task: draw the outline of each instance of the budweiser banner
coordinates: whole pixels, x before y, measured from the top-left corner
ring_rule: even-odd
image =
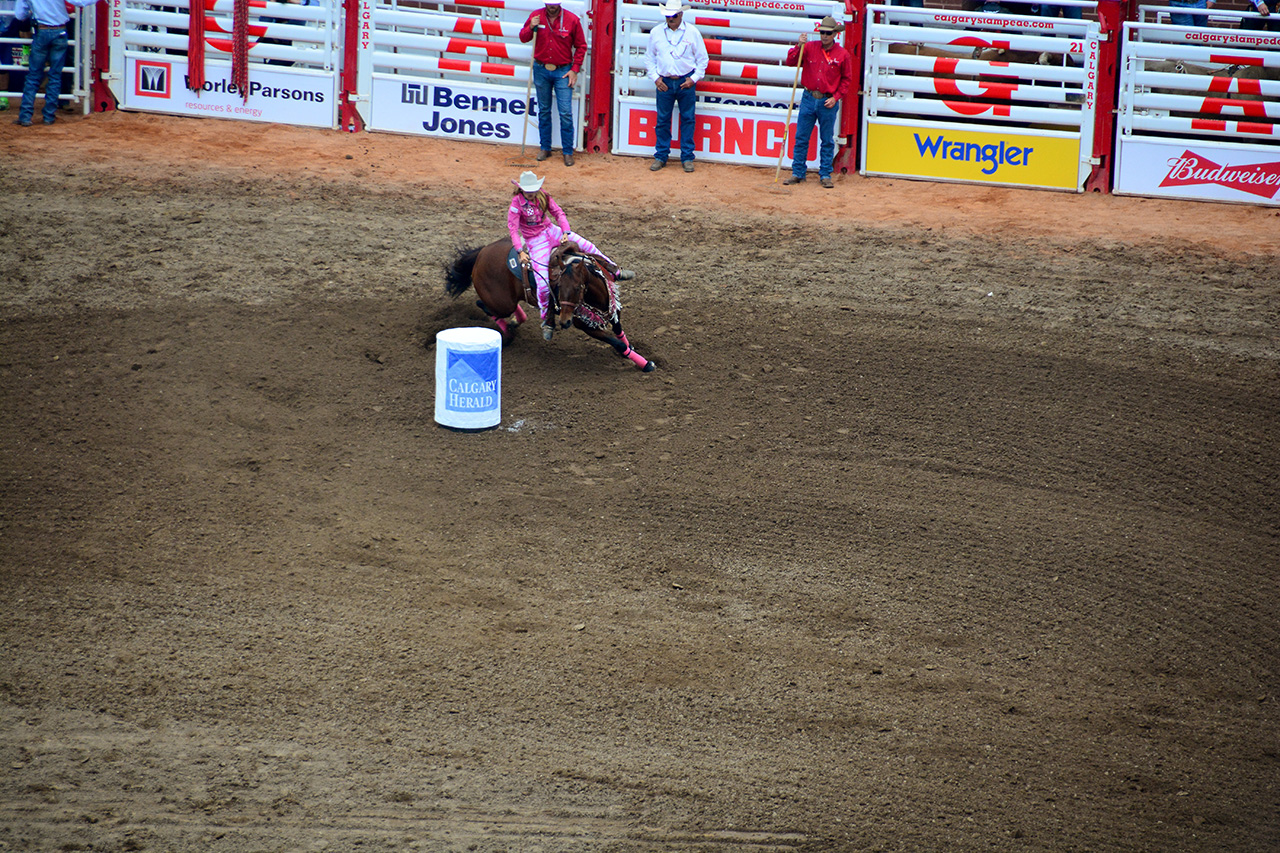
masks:
[[[1280,146],[1251,147],[1190,143],[1186,140],[1171,140],[1167,142],[1145,141],[1129,141],[1124,144],[1118,164],[1115,188],[1117,193],[1199,200],[1234,202],[1280,206]]]

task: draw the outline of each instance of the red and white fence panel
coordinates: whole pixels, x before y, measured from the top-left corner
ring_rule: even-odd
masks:
[[[1096,20],[983,13],[960,13],[895,6],[868,6],[860,165],[861,174],[1028,187],[1081,192],[1102,162],[1095,152],[1094,137],[1101,92],[1099,88],[1102,33]],[[1094,2],[1060,0],[1092,16]]]
[[[1259,30],[1163,24],[1170,9],[1143,7],[1143,21],[1126,24],[1118,104],[1115,193],[1280,206],[1280,33]],[[1249,20],[1256,16],[1246,13],[1214,13]]]
[[[110,70],[104,79],[122,109],[325,127],[336,127],[341,53],[341,0],[313,0],[311,5],[250,0],[245,25],[244,47],[247,58],[247,82],[243,91],[231,81],[235,30],[232,0],[163,0],[157,3],[111,0],[108,14]],[[189,27],[191,23],[189,2],[203,3],[203,85],[197,90],[190,89]]]
[[[786,119],[796,77],[796,68],[783,65],[788,49],[797,43],[801,33],[813,34],[820,18],[830,15],[839,21],[845,17],[844,3],[797,0],[731,0],[695,7],[684,14],[684,21],[699,28],[710,58],[706,75],[697,85],[695,154],[705,161],[750,165],[776,166],[781,155],[789,162],[795,133],[795,113],[788,130]],[[656,88],[647,76],[645,61],[649,30],[666,22],[658,4],[619,3],[616,24],[612,150],[617,154],[652,156],[655,148]],[[812,134],[808,159],[814,169],[817,165],[818,133]],[[673,112],[672,149],[679,149],[679,110]],[[851,87],[850,101],[857,97]]]
[[[531,12],[544,8],[542,0],[473,0],[424,4],[359,0],[359,45],[355,95],[351,98],[367,129],[495,143],[538,145],[537,100],[531,88],[533,43],[520,43],[519,31]],[[582,148],[584,100],[591,84],[589,66],[584,60],[573,95],[575,148]],[[588,4],[579,0],[565,0],[563,8],[580,16],[590,51],[591,27]],[[559,122],[553,120],[553,145],[560,147]]]

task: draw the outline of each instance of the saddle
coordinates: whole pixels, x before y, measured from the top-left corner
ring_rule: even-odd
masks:
[[[531,287],[529,268],[520,264],[519,257],[519,250],[513,245],[507,256],[507,266],[512,276],[520,280],[524,289],[526,301],[533,305],[538,305],[536,295]]]

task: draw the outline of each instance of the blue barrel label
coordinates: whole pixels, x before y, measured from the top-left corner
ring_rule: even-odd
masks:
[[[499,349],[480,352],[449,351],[447,355],[447,384],[445,396],[445,406],[447,410],[461,412],[477,412],[494,409],[498,400]]]

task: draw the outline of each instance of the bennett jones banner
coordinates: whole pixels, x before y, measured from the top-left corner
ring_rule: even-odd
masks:
[[[267,67],[254,65],[250,70],[247,99],[230,81],[230,64],[210,61],[206,63],[206,81],[198,93],[187,88],[187,61],[175,55],[164,59],[144,59],[129,55],[126,64],[127,82],[124,88],[123,108],[193,116],[211,116],[329,128],[334,127],[336,119],[335,75],[330,73],[310,74],[304,71],[269,71]]]
[[[1167,143],[1124,141],[1115,192],[1139,195],[1273,205],[1280,204],[1280,148],[1260,149],[1238,149],[1175,141]]]
[[[959,130],[956,126],[894,125],[876,123],[867,128],[866,169],[868,173],[889,174],[970,182],[997,183],[1021,186],[1079,191],[1080,187],[1079,169],[1080,145],[1078,137],[1049,137],[1002,131],[991,132]]]
[[[696,115],[695,134],[695,154],[704,160],[751,165],[776,166],[784,137],[788,140],[784,166],[790,164],[794,149],[795,119],[791,124],[790,133],[786,132],[786,109],[778,110],[775,118],[768,115],[769,111],[758,110],[749,115],[718,110],[699,103]],[[656,112],[651,99],[645,107],[628,98],[618,100],[620,137],[614,141],[614,148],[618,153],[654,156]],[[811,168],[817,168],[818,129],[815,125],[806,158]],[[673,114],[672,157],[679,156],[678,110]]]
[[[373,77],[373,114],[377,116],[379,130],[488,142],[539,145],[537,104],[535,96],[526,104],[523,89],[477,83],[463,83],[402,75]],[[559,145],[559,114],[553,116],[553,140]],[[579,105],[577,99],[573,100],[575,128],[580,126]]]

